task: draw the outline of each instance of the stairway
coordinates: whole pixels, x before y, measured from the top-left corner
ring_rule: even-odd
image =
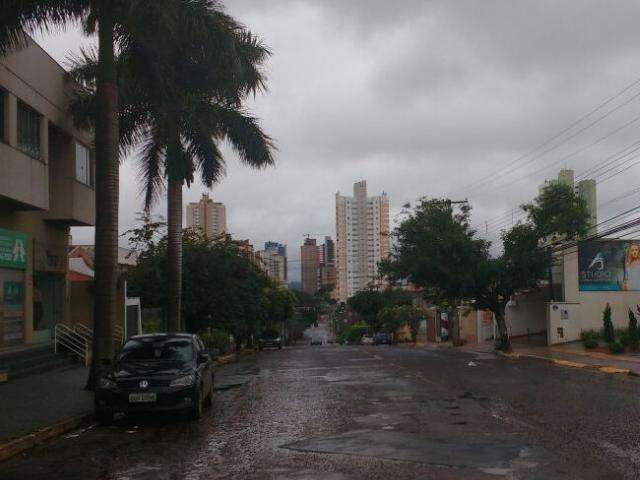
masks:
[[[0,369],[4,368],[8,369],[9,381],[31,375],[57,370],[61,370],[83,365],[76,357],[63,353],[55,353],[52,345],[39,346],[28,347],[12,352],[0,353]]]

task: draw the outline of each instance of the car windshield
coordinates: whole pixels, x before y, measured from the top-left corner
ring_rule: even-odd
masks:
[[[121,354],[119,358],[119,362],[139,362],[158,361],[185,362],[193,360],[193,348],[191,340],[186,338],[145,338],[143,339],[130,339],[124,346]]]
[[[266,330],[262,332],[261,337],[264,339],[271,340],[275,339],[279,337],[279,332],[278,332],[274,330]]]

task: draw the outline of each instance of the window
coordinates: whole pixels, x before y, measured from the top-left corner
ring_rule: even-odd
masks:
[[[91,186],[91,154],[90,150],[80,143],[76,142],[76,180],[86,185]]]
[[[41,116],[35,111],[22,102],[18,102],[18,110],[17,114],[18,120],[18,147],[25,153],[35,158],[40,158],[40,120]]]

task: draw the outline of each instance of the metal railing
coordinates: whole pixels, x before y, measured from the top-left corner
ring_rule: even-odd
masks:
[[[54,348],[56,353],[62,350],[66,350],[81,359],[86,366],[91,362],[91,357],[93,342],[93,330],[85,325],[78,323],[71,327],[65,324],[60,323],[55,326]],[[115,326],[112,335],[116,349],[119,350],[124,342],[124,329],[120,326]]]
[[[91,338],[83,334],[79,331],[64,324],[58,323],[55,327],[54,349],[57,354],[60,350],[65,350],[70,352],[82,360],[85,365],[89,365],[91,358]]]

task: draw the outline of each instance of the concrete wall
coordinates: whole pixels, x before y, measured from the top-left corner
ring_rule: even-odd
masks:
[[[545,332],[547,328],[546,319],[546,304],[548,300],[548,294],[546,290],[540,290],[517,294],[507,307],[505,313],[506,322],[511,336],[520,336]]]
[[[547,341],[548,345],[563,343],[579,339],[581,330],[582,330],[580,320],[582,307],[579,303],[561,302],[551,302],[547,304],[547,321],[548,325],[547,334]]]

